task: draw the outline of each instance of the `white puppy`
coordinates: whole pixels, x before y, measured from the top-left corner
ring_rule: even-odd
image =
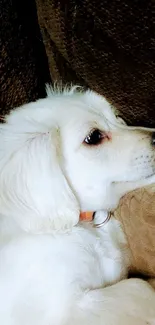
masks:
[[[6,122],[0,128],[0,205],[1,209],[0,224],[0,325],[85,325],[89,324],[96,325],[132,325],[155,324],[155,294],[150,285],[140,280],[125,280],[117,284],[118,281],[127,277],[130,259],[125,238],[119,225],[115,220],[111,220],[101,229],[94,228],[92,224],[78,224],[80,211],[107,211],[116,207],[121,196],[133,189],[154,182],[155,162],[154,136],[150,131],[139,130],[128,128],[119,122],[109,104],[101,96],[89,91],[82,93],[73,88],[63,93],[53,93],[48,89],[48,98],[26,105],[15,110],[6,118]],[[112,283],[112,287],[103,288]],[[43,233],[38,236],[33,233]]]
[[[155,178],[149,177],[155,173],[155,148],[152,144],[152,133],[148,131],[135,130],[122,125],[105,99],[93,92],[89,91],[81,93],[72,88],[69,92],[59,93],[51,93],[48,88],[49,97],[21,107],[15,110],[6,118],[6,123],[0,126],[0,200],[1,214],[16,221],[22,229],[35,233],[42,233],[60,230],[69,229],[79,221],[79,211],[111,210],[117,206],[119,200],[124,194],[133,189],[151,183]]]

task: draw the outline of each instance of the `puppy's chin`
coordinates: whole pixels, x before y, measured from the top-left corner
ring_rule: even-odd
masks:
[[[111,205],[111,210],[115,209],[118,205],[121,198],[128,193],[138,189],[141,188],[149,186],[155,184],[155,175],[151,176],[149,176],[146,178],[141,179],[137,181],[123,182],[121,182],[113,183],[111,188],[109,197],[112,198]],[[110,205],[109,208],[110,210]]]

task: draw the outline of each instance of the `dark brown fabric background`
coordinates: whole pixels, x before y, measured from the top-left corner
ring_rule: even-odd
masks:
[[[1,108],[0,115],[4,114],[12,108],[40,97],[45,96],[45,92],[44,87],[45,81],[49,81],[49,74],[47,60],[37,19],[36,7],[34,0],[0,0],[0,110]]]
[[[119,108],[125,118],[132,123],[140,125],[155,125],[155,0],[85,0],[81,1],[73,0],[36,0],[37,4],[38,16],[48,57],[51,75],[53,80],[73,81],[82,83],[87,85],[106,97]]]

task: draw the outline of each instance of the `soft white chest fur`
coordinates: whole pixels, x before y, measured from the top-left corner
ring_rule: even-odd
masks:
[[[73,316],[71,311],[79,309],[78,314],[79,314],[86,293],[95,289],[104,287],[109,284],[114,283],[127,276],[127,263],[125,263],[125,255],[127,258],[126,245],[122,233],[117,222],[111,220],[105,227],[100,230],[93,228],[92,225],[80,225],[74,228],[72,231],[65,234],[53,235],[41,235],[37,236],[27,235],[17,235],[15,239],[11,239],[2,249],[0,256],[0,324],[7,325],[51,325],[67,324]]]

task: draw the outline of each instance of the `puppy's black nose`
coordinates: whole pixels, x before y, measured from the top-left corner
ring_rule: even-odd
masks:
[[[151,141],[153,146],[155,146],[155,132],[153,132],[152,135],[152,141]]]

